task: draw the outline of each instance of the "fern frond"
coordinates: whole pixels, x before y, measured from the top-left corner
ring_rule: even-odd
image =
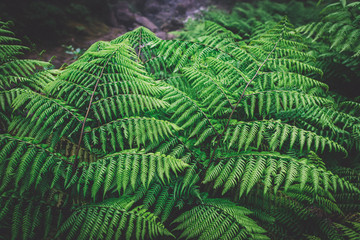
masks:
[[[153,239],[162,236],[174,236],[164,226],[164,225],[158,222],[156,216],[140,206],[132,209],[131,208],[133,201],[124,197],[119,199],[109,199],[101,203],[85,205],[77,208],[73,214],[66,220],[57,233],[57,237],[63,236],[66,239]]]
[[[275,121],[266,120],[266,121],[243,122],[229,127],[224,137],[224,141],[227,145],[228,149],[232,147],[239,151],[248,149],[251,144],[259,148],[260,144],[264,143],[273,151],[276,149],[280,149],[287,143],[290,150],[295,146],[302,152],[304,148],[308,150],[319,151],[324,152],[326,145],[329,149],[329,151],[338,151],[347,154],[347,152],[345,148],[336,142],[326,137],[318,135],[311,131],[307,131],[288,124]]]
[[[0,109],[5,112],[11,107],[15,98],[23,93],[21,89],[16,88],[14,89],[13,89],[5,91],[1,91],[0,94]]]
[[[283,186],[285,191],[293,184],[300,183],[300,190],[304,189],[306,184],[311,184],[314,188],[315,194],[321,186],[326,191],[332,191],[336,192],[339,185],[343,192],[345,188],[348,191],[359,192],[359,189],[348,182],[329,172],[293,158],[286,155],[281,155],[268,152],[259,153],[254,152],[244,153],[238,156],[221,159],[218,164],[210,166],[205,176],[204,183],[214,182],[214,189],[221,187],[223,189],[222,194],[224,194],[235,187],[239,187],[238,199],[245,193],[248,194],[256,184],[263,182],[265,194],[269,188],[273,188],[275,192]]]
[[[64,177],[63,181],[66,189],[69,188],[76,187],[79,194],[83,194],[85,197],[90,191],[92,199],[96,199],[98,193],[101,191],[104,197],[109,192],[113,191],[116,189],[120,194],[126,191],[127,188],[131,188],[134,192],[140,185],[147,189],[154,179],[158,179],[164,183],[169,181],[170,177],[185,169],[188,165],[180,160],[172,157],[158,154],[122,153],[115,153],[117,154],[108,155],[90,164],[83,164],[76,173],[73,173],[73,169],[67,165],[62,163],[59,167],[63,173]],[[54,179],[53,184],[55,184],[61,179]]]
[[[316,73],[322,76],[323,74],[322,70],[310,64],[304,63],[297,60],[289,59],[269,59],[267,66],[272,69],[277,69],[283,67],[284,67],[291,72],[299,73],[305,75],[311,73]]]
[[[4,75],[10,75],[18,77],[24,77],[29,75],[33,73],[36,69],[36,67],[49,67],[50,65],[49,63],[41,61],[35,60],[22,59],[18,59],[16,60],[8,61],[5,63],[1,64],[0,68],[0,72]]]
[[[119,37],[111,41],[111,43],[116,43],[114,44],[120,43],[124,41],[129,41],[131,45],[135,48],[143,47],[150,42],[156,42],[154,41],[160,40],[155,34],[148,29],[144,27],[139,27],[134,30],[130,32],[126,33]]]
[[[164,109],[170,105],[168,103],[153,97],[146,96],[137,94],[120,94],[93,102],[92,108],[94,115],[98,117],[98,120],[102,123],[109,121],[115,120],[122,117],[126,117],[139,115],[139,113],[153,110]]]
[[[341,8],[340,4],[330,4],[322,10],[323,19],[319,22],[306,25],[298,28],[298,30],[304,34],[306,34],[308,38],[313,37],[315,42],[320,39],[325,39],[330,42],[330,48],[334,48],[338,52],[349,51],[353,53],[354,58],[357,54],[357,50],[358,52],[360,47],[356,40],[360,35],[360,31],[358,27],[354,24],[353,13],[352,11],[358,12],[358,9],[356,9],[356,4],[353,3]]]
[[[0,192],[2,192],[10,187],[20,188],[22,192],[33,187],[37,187],[42,181],[46,181],[45,175],[49,173],[50,169],[59,162],[63,162],[68,164],[67,159],[56,153],[54,153],[54,149],[45,144],[42,144],[30,138],[25,138],[13,137],[12,135],[0,135],[0,144],[1,148],[0,155],[0,176],[2,184],[1,187]]]
[[[266,116],[272,113],[277,113],[282,111],[286,111],[292,109],[296,109],[313,106],[321,106],[328,105],[332,104],[332,101],[328,99],[314,96],[296,91],[282,90],[278,88],[277,90],[272,90],[261,92],[255,92],[251,94],[245,96],[243,107],[247,116],[254,117],[255,110],[258,110],[258,116]]]
[[[57,99],[52,99],[41,94],[28,90],[22,90],[22,93],[14,100],[13,104],[14,110],[21,108],[27,112],[27,115],[24,121],[28,120],[27,122],[32,128],[22,129],[25,131],[21,131],[21,127],[22,121],[18,124],[11,125],[11,130],[16,131],[21,136],[27,136],[34,137],[41,140],[48,138],[51,131],[56,131],[60,139],[63,136],[69,136],[80,129],[83,118],[80,114],[78,110]]]
[[[212,36],[216,36],[223,39],[227,39],[230,41],[236,42],[234,41],[236,40],[240,40],[242,39],[239,35],[235,34],[224,27],[214,22],[210,21],[205,21],[204,24],[205,24],[205,28],[207,32],[207,35]]]
[[[314,87],[320,87],[326,91],[329,89],[329,86],[324,83],[323,83],[312,78],[307,77],[298,73],[289,72],[283,71],[279,71],[281,72],[275,72],[265,73],[264,76],[264,82],[268,82],[268,86],[269,85],[273,84],[281,88],[282,87],[288,87],[286,88],[295,87],[305,90],[306,92],[310,89]]]
[[[2,230],[9,230],[8,239],[27,239],[46,238],[51,237],[52,233],[50,231],[52,225],[62,221],[62,214],[68,212],[64,209],[62,209],[55,205],[54,201],[48,201],[53,199],[40,199],[34,196],[30,197],[18,196],[14,194],[3,194],[0,198],[0,205],[3,207],[0,211],[0,221],[2,224],[6,222],[11,225],[11,229],[6,229],[2,228]],[[6,232],[2,232],[3,236],[7,233]]]
[[[191,83],[193,88],[198,89],[203,88],[199,96],[204,99],[204,104],[208,106],[208,110],[211,107],[215,108],[214,115],[220,110],[219,107],[220,106],[223,108],[232,107],[236,100],[232,97],[228,90],[224,87],[222,79],[219,79],[197,69],[193,68],[183,68],[182,70],[190,83]],[[217,97],[215,98],[216,102],[213,101],[214,95],[219,96],[220,94],[221,98]]]
[[[347,238],[344,239],[355,239],[360,238],[360,230],[359,228],[360,224],[357,222],[347,222],[347,224],[351,226],[351,227],[338,223],[334,223],[337,229],[341,231],[343,236]],[[353,226],[350,225],[354,224],[353,225]]]
[[[199,179],[198,175],[191,173],[192,168],[187,168],[187,171],[184,177],[179,177],[176,179],[172,177],[170,182],[165,184],[160,183],[155,181],[147,188],[142,186],[135,191],[136,201],[140,201],[146,209],[153,210],[153,213],[161,218],[161,222],[165,222],[167,219],[173,215],[174,211],[177,212],[176,210],[181,210],[190,199],[196,199],[200,200],[202,199],[197,185],[196,185]]]
[[[90,149],[94,146],[101,148],[104,153],[120,150],[124,150],[126,145],[131,149],[135,145],[138,147],[143,146],[148,142],[158,142],[171,136],[177,131],[182,130],[177,125],[165,120],[159,120],[154,118],[138,117],[131,118],[123,118],[115,120],[93,128],[88,127],[84,136],[85,143],[87,148]]]
[[[260,227],[250,218],[246,216],[252,213],[244,207],[238,206],[232,202],[224,199],[208,199],[203,203],[194,207],[190,210],[184,213],[174,220],[173,223],[178,223],[177,227],[173,230],[182,230],[182,234],[178,238],[195,239],[270,239],[264,234],[266,231]]]
[[[1,61],[14,59],[13,58],[13,57],[18,55],[22,55],[24,51],[30,49],[24,46],[12,44],[11,45],[5,44],[1,44],[0,47],[0,55],[2,60]],[[5,38],[4,41],[10,40],[9,38]]]
[[[210,115],[208,110],[202,107],[203,104],[185,93],[171,86],[169,86],[165,96],[164,96],[163,100],[171,103],[168,109],[169,112],[172,112],[172,118],[177,120],[174,123],[179,125],[184,129],[188,128],[192,125],[193,129],[189,136],[193,136],[197,134],[202,130],[207,127],[211,128],[212,133],[216,133],[217,130],[213,124],[210,119]]]

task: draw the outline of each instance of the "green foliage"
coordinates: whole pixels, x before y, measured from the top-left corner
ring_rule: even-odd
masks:
[[[359,219],[350,215],[359,212],[359,173],[356,168],[349,170],[346,165],[358,165],[356,156],[360,148],[358,103],[330,92],[328,85],[318,80],[323,74],[322,69],[316,66],[316,57],[308,52],[308,44],[289,22],[287,18],[283,18],[279,23],[255,32],[248,41],[224,27],[209,21],[205,22],[200,36],[195,36],[189,40],[161,40],[147,29],[141,27],[109,42],[96,42],[78,59],[45,84],[38,80],[32,80],[41,87],[18,86],[4,89],[3,94],[13,109],[7,133],[0,135],[0,175],[2,183],[0,190],[0,226],[3,238],[44,239],[256,239],[348,239],[359,234]],[[15,75],[21,70],[13,69]]]
[[[1,104],[0,109],[0,132],[5,132],[12,118],[11,111],[12,113],[11,106],[13,101],[19,94],[19,88],[24,89],[39,90],[48,83],[54,80],[54,76],[57,74],[57,70],[48,70],[51,64],[46,62],[30,59],[22,59],[21,56],[30,49],[20,44],[20,40],[16,38],[10,28],[12,24],[11,22],[4,22],[0,21],[0,100]]]
[[[157,222],[156,216],[140,206],[134,208],[130,210],[132,203],[131,199],[121,198],[119,199],[109,199],[99,204],[86,205],[78,208],[62,226],[58,232],[58,236],[62,236],[66,239],[148,239],[161,235],[173,236],[161,223]]]
[[[60,162],[57,168],[57,174],[53,180],[52,185],[56,184],[61,178],[60,173],[64,172],[65,176],[63,180],[65,189],[71,188],[76,186],[78,191],[82,190],[84,197],[90,192],[93,199],[96,199],[98,191],[102,188],[103,196],[115,189],[119,192],[119,195],[125,192],[130,186],[133,191],[141,186],[148,188],[154,178],[159,178],[162,182],[169,181],[170,177],[170,174],[176,174],[188,166],[180,160],[167,156],[162,156],[158,154],[120,153],[115,154],[106,156],[92,163],[81,166],[76,173],[73,173],[73,168],[66,163]]]
[[[358,28],[356,24],[359,20],[358,14],[360,4],[356,1],[351,3],[346,4],[346,1],[342,3],[338,3],[330,4],[322,10],[323,17],[322,21],[312,23],[302,27],[298,30],[307,35],[307,37],[313,37],[315,41],[319,39],[325,39],[331,43],[330,48],[334,49],[337,52],[342,52],[347,51],[351,52],[353,57],[360,56],[360,48],[359,44],[356,40],[358,39],[360,33]]]
[[[337,90],[341,92],[349,92],[352,97],[356,96],[356,92],[350,89],[356,87],[359,76],[360,48],[359,42],[360,32],[359,23],[360,5],[358,1],[340,1],[326,5],[321,12],[322,19],[299,27],[298,31],[302,33],[312,40],[314,47],[313,47],[319,61],[318,65],[326,72],[325,80],[334,85]]]
[[[263,183],[264,191],[265,195],[269,189],[273,189],[275,192],[284,184],[284,192],[288,191],[289,187],[294,184],[299,183],[299,190],[302,191],[306,186],[310,186],[314,189],[314,193],[318,193],[319,189],[323,189],[327,192],[330,190],[336,192],[339,185],[342,191],[345,188],[350,191],[358,192],[358,189],[342,179],[328,171],[319,168],[313,165],[309,165],[304,159],[300,160],[294,159],[286,155],[280,155],[269,152],[250,152],[235,156],[221,159],[219,163],[211,165],[208,170],[204,179],[204,183],[214,182],[214,188],[223,187],[222,195],[235,187],[239,188],[239,199],[244,193],[248,194],[255,185],[259,182]]]
[[[179,238],[185,237],[188,239],[219,239],[220,236],[223,239],[270,239],[262,234],[266,232],[266,231],[257,225],[251,218],[246,216],[252,213],[252,212],[245,208],[238,206],[232,202],[222,199],[208,199],[203,203],[184,213],[174,220],[173,223],[179,223],[174,230],[181,230],[183,231]]]
[[[41,238],[45,239],[49,237],[54,226],[58,226],[59,224],[68,213],[66,209],[61,207],[61,194],[55,192],[55,191],[45,197],[39,198],[39,196],[34,197],[14,194],[2,194],[0,202],[1,201],[2,208],[0,214],[1,221],[6,223],[4,231],[2,231],[2,236],[6,239],[30,239]]]
[[[251,37],[255,32],[267,30],[272,27],[286,15],[294,25],[299,26],[312,21],[317,20],[319,11],[316,7],[316,2],[312,1],[278,1],[263,0],[259,1],[237,1],[232,8],[228,10],[219,9],[215,6],[210,6],[207,10],[202,12],[199,18],[200,20],[211,21],[216,23],[247,39]],[[194,33],[204,32],[205,30],[198,20],[187,22],[185,31],[180,31],[180,36],[187,39],[194,37]],[[267,26],[263,26],[265,22]]]

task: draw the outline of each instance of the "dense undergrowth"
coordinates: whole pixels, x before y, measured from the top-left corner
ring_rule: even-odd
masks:
[[[360,237],[359,166],[360,131],[359,100],[334,93],[325,81],[329,72],[322,63],[323,56],[313,51],[315,45],[299,32],[309,32],[310,25],[296,29],[285,16],[278,22],[259,26],[245,36],[212,21],[204,21],[177,40],[161,40],[147,29],[141,27],[109,42],[96,42],[76,61],[62,70],[53,70],[45,62],[21,59],[21,54],[26,50],[13,35],[6,22],[1,22],[0,35],[0,121],[1,125],[0,144],[0,230],[2,239],[257,239],[355,239]],[[328,52],[337,51],[337,57],[345,59],[349,51],[333,47]],[[354,46],[350,57],[355,63],[358,57]],[[325,46],[332,40],[323,36],[324,40],[319,43]]]
[[[327,83],[335,91],[343,95],[354,97],[358,97],[358,80],[360,77],[359,61],[360,63],[360,47],[359,43],[360,33],[360,18],[359,1],[292,1],[284,3],[281,1],[260,0],[252,3],[242,2],[237,2],[232,9],[230,13],[224,10],[213,8],[203,13],[200,19],[188,22],[186,27],[183,31],[175,32],[181,39],[191,40],[206,33],[204,29],[204,21],[212,21],[239,35],[246,40],[257,34],[268,30],[272,27],[285,16],[289,16],[290,22],[295,25],[298,32],[302,34],[308,47],[307,51],[316,58],[315,66],[321,69],[325,73],[320,80]]]

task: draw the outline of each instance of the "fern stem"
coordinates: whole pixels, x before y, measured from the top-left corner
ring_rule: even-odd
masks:
[[[73,165],[74,169],[77,169],[79,161],[78,158],[79,153],[83,136],[84,132],[85,124],[90,111],[94,96],[98,85],[100,80],[103,75],[104,71],[110,60],[113,55],[114,55],[115,51],[114,51],[107,60],[101,71],[99,76],[97,80],[93,91],[91,96],[90,100],[85,117],[83,121],[81,130],[80,137],[78,143],[78,145],[76,151],[74,163]]]
[[[198,154],[194,152],[186,146],[184,142],[177,136],[175,136],[178,141],[183,145],[185,149],[189,151],[190,153],[191,154],[195,157],[199,157],[199,154]]]
[[[210,158],[207,168],[207,170],[213,161],[216,151],[220,144],[220,140],[221,140],[225,132],[226,132],[233,115],[236,109],[245,95],[245,93],[248,87],[256,77],[263,66],[267,61],[276,48],[282,38],[280,35],[280,37],[269,54],[268,54],[266,58],[262,63],[257,70],[255,74],[252,78],[247,84],[244,89],[240,97],[232,111],[228,119],[225,127],[221,134],[217,136],[217,142],[213,152]]]
[[[142,49],[141,45],[142,37],[142,29],[140,29],[139,34],[139,48],[138,57],[139,63],[141,61],[140,58],[141,51]]]

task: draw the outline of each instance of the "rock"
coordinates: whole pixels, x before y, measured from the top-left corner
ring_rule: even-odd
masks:
[[[183,3],[179,3],[176,7],[177,12],[182,15],[186,13],[187,10],[187,6]]]
[[[162,39],[166,39],[167,37],[167,33],[162,31],[158,32],[156,32],[156,36]]]
[[[154,14],[158,13],[161,9],[161,4],[157,1],[151,0],[153,1],[146,1],[145,6],[144,4],[143,12],[147,13]]]
[[[165,23],[161,26],[161,29],[166,32],[172,31],[180,29],[184,27],[184,23],[179,19],[174,18],[169,21]]]
[[[118,23],[122,25],[128,26],[128,27],[133,25],[133,22],[136,20],[135,15],[135,14],[131,12],[127,3],[123,2],[120,2],[112,7],[115,8],[115,16],[117,20]]]
[[[135,19],[138,24],[145,27],[149,29],[153,32],[154,32],[158,31],[158,27],[151,21],[146,17],[138,15],[139,14],[135,14]]]
[[[180,1],[176,6],[176,11],[177,9],[178,13],[182,15],[185,14],[188,9],[192,7],[193,3],[193,1],[191,0],[182,0],[184,1]]]
[[[175,38],[175,35],[171,34],[161,31],[159,32],[157,32],[155,33],[157,37],[158,37],[165,40],[170,40]]]
[[[115,11],[111,10],[109,10],[107,14],[107,22],[110,26],[114,27],[118,27],[119,25],[118,21],[115,14]]]

